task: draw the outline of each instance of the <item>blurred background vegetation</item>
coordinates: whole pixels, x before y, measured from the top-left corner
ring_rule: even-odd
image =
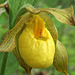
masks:
[[[68,71],[69,75],[75,75],[75,27],[74,27],[70,25],[68,25],[61,23],[54,18],[54,17],[50,15],[50,16],[52,19],[56,27],[57,27],[58,33],[59,34],[58,38],[63,44],[66,48],[68,55]],[[74,11],[75,9],[75,0],[39,0],[38,4],[36,6],[34,3],[35,7],[40,8],[49,8],[47,7],[56,8],[66,8],[71,6],[72,4],[74,7]],[[12,53],[13,52],[10,52],[8,57],[7,66],[9,67],[6,67],[6,71],[5,75],[26,75],[26,73],[24,69],[20,66],[19,65],[16,59]],[[3,11],[5,10],[4,9],[0,9],[0,42],[2,38],[2,37],[5,33],[6,32],[8,31],[9,27],[9,17],[7,13]],[[54,69],[53,64],[51,67],[44,69],[33,69],[31,73],[31,75],[65,75],[59,72]],[[0,68],[1,70],[2,59],[3,61],[2,56],[3,58],[3,53],[0,53]]]

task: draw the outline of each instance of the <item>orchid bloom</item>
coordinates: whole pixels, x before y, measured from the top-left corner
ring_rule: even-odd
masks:
[[[26,12],[17,18],[16,24],[12,29],[7,32],[6,33],[0,45],[0,52],[8,52],[13,51],[13,52],[17,59],[20,65],[25,69],[27,73],[30,73],[31,69],[34,68],[46,68],[50,66],[52,64],[54,64],[55,69],[65,74],[66,75],[68,75],[67,70],[67,55],[66,51],[64,47],[58,40],[58,33],[56,28],[53,22],[50,17],[49,17],[47,13],[51,14],[52,15],[59,21],[63,23],[68,24],[74,26],[75,26],[75,21],[73,15],[74,15],[73,6],[70,7],[65,9],[48,8],[37,8],[39,9],[32,7],[34,6],[28,7],[28,5],[24,7],[27,12]]]

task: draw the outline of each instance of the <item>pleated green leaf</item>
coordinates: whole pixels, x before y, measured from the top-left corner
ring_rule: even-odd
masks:
[[[34,0],[33,4],[31,5],[35,6],[42,0]]]
[[[0,4],[4,3],[6,0],[0,0]]]
[[[20,8],[24,5],[26,4],[26,0],[7,0],[9,5],[9,23],[10,25],[8,26],[12,28],[16,25],[14,23],[16,16],[18,13],[17,13]]]
[[[59,71],[60,72],[65,73],[63,74],[68,75],[67,70],[67,53],[65,47],[58,41],[57,41],[55,54],[54,58],[54,62],[53,62],[55,69]]]
[[[15,25],[17,21],[17,18],[22,16],[23,15],[27,12],[26,7],[28,6],[33,7],[33,6],[29,4],[27,4],[23,5],[17,12],[17,16],[16,14],[14,21],[13,19],[13,25]]]
[[[41,8],[37,9],[29,7],[26,7],[28,11],[32,13],[37,14],[41,12],[46,12],[51,14],[59,21],[63,23],[68,24],[74,26],[75,26],[75,20],[73,16],[74,14],[73,6],[70,7],[65,9],[61,9],[51,8]]]

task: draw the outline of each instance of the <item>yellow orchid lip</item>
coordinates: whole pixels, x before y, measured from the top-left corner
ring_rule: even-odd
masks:
[[[51,35],[45,26],[45,23],[43,19],[38,15],[33,15],[32,20],[31,18],[31,22],[30,20],[26,22],[26,26],[19,38],[19,50],[20,54],[23,59],[30,67],[37,68],[46,68],[50,66],[53,62],[55,51],[55,44],[53,39]]]

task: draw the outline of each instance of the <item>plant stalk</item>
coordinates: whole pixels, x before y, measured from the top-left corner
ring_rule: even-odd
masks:
[[[6,65],[8,56],[8,52],[4,52],[4,55],[2,64],[1,71],[0,75],[4,75],[5,73]]]

